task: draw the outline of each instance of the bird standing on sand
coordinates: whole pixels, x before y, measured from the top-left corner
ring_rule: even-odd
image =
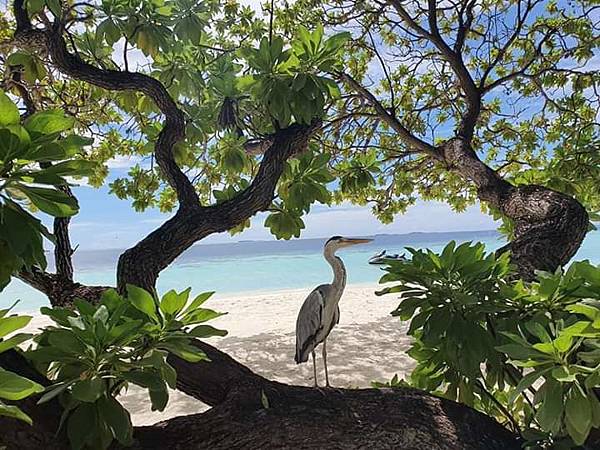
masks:
[[[327,241],[324,246],[324,257],[333,269],[334,278],[332,283],[320,285],[311,292],[304,302],[298,315],[296,327],[296,349],[295,360],[298,364],[308,361],[308,355],[312,354],[315,386],[318,386],[315,355],[315,348],[321,343],[326,382],[326,386],[330,386],[328,375],[327,364],[326,339],[333,328],[339,321],[340,312],[338,305],[346,285],[346,272],[343,261],[334,254],[339,249],[353,245],[371,242],[372,239],[347,238],[339,236],[334,236]]]

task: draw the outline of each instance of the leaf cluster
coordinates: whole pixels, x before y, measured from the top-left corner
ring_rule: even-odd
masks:
[[[311,33],[304,27],[299,28],[297,37],[292,41],[291,48],[284,49],[284,40],[276,35],[271,42],[266,37],[262,39],[258,48],[245,48],[240,51],[253,73],[239,80],[241,91],[249,90],[255,98],[262,99],[270,116],[275,120],[277,128],[285,128],[293,121],[306,124],[324,115],[327,100],[339,96],[339,90],[334,80],[324,74],[340,67],[339,53],[350,36],[348,32],[336,34],[325,39],[323,26],[319,25]]]
[[[176,387],[176,371],[167,361],[167,355],[171,353],[191,362],[206,360],[206,355],[190,342],[196,337],[224,336],[226,332],[204,323],[222,315],[212,310],[201,307],[213,292],[202,293],[190,301],[190,289],[181,292],[169,291],[159,300],[144,290],[133,286],[128,286],[127,297],[121,297],[113,290],[105,291],[98,306],[83,300],[75,300],[75,309],[57,308],[42,308],[42,312],[55,322],[35,337],[36,347],[27,352],[26,356],[53,381],[38,402],[43,403],[58,397],[64,409],[59,427],[65,426],[72,448],[77,449],[89,448],[100,449],[108,448],[114,439],[125,446],[132,443],[132,430],[130,415],[117,399],[130,384],[146,389],[152,403],[152,410],[163,411],[169,399],[168,389]]]
[[[7,400],[12,402],[21,400],[34,394],[42,392],[45,388],[37,383],[9,371],[0,368],[0,402],[0,416],[5,416],[21,420],[27,423],[32,424],[31,418],[16,406],[3,403],[2,400]],[[6,336],[26,326],[31,320],[31,316],[7,315],[13,307],[0,310],[0,353],[14,348],[31,338],[31,334],[21,333],[14,334],[10,337]]]
[[[22,124],[18,108],[4,92],[0,92],[0,290],[8,283],[14,271],[35,266],[46,268],[42,242],[44,236],[51,240],[52,236],[32,213],[38,210],[55,217],[68,217],[75,214],[79,208],[77,200],[59,188],[67,185],[66,177],[78,177],[90,174],[94,169],[95,163],[76,158],[84,147],[91,143],[90,139],[71,133],[75,120],[58,110],[42,111],[29,116]]]
[[[415,339],[408,353],[417,363],[408,380],[393,380],[392,386],[411,385],[466,404],[490,414],[522,434],[530,448],[540,448],[549,443],[560,449],[583,445],[592,429],[600,427],[600,403],[596,390],[600,382],[600,268],[585,261],[573,263],[567,270],[560,270],[553,274],[540,272],[536,281],[529,283],[516,279],[507,255],[486,254],[483,244],[464,243],[458,246],[451,241],[440,254],[427,250],[408,249],[412,256],[409,262],[390,261],[380,282],[394,284],[381,290],[378,295],[398,293],[401,301],[393,315],[410,322],[408,333]]]

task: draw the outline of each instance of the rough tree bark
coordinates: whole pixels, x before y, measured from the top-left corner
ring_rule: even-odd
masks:
[[[534,278],[536,269],[553,272],[559,267],[568,263],[578,250],[588,230],[589,218],[585,208],[574,198],[543,186],[533,185],[513,186],[478,158],[467,140],[461,137],[447,141],[439,147],[439,152],[450,170],[458,172],[461,176],[475,184],[479,198],[497,209],[514,222],[514,237],[509,244],[500,249],[499,252],[509,251],[521,277],[528,280]]]
[[[521,445],[516,437],[492,419],[463,405],[413,389],[320,389],[287,385],[265,379],[223,353],[204,343],[196,343],[212,360],[194,364],[170,359],[171,363],[178,364],[178,388],[213,407],[205,413],[179,417],[151,426],[135,427],[133,449],[201,449],[226,450],[242,448],[255,449],[297,449],[306,448],[349,449],[458,450],[517,450]],[[55,432],[62,410],[57,401],[41,407],[35,404],[35,398],[18,404],[36,421],[33,428],[10,419],[0,418],[0,443],[10,450],[33,449],[68,449],[65,433],[56,436]],[[27,375],[43,384],[49,383],[37,374],[20,355],[0,355],[0,364],[7,369]]]
[[[353,390],[317,389],[286,385],[265,379],[208,344],[196,342],[207,354],[212,362],[191,364],[174,357],[169,359],[178,371],[178,389],[214,407],[206,413],[172,419],[149,427],[135,428],[135,448],[214,449],[249,448],[332,448],[473,449],[519,449],[517,438],[495,421],[465,406],[412,389],[384,390],[373,389]],[[63,37],[62,25],[57,21],[51,29],[32,28],[23,0],[15,0],[14,11],[17,27],[15,42],[24,47],[43,51],[57,68],[67,76],[111,90],[137,90],[152,98],[165,116],[165,124],[155,145],[155,156],[165,177],[178,195],[179,209],[173,217],[120,257],[118,268],[118,286],[121,290],[130,283],[152,290],[160,272],[194,242],[210,234],[229,229],[269,206],[286,160],[303,151],[312,134],[321,126],[317,121],[310,126],[294,125],[273,135],[265,152],[258,173],[248,189],[230,201],[211,206],[200,205],[193,186],[174,161],[172,147],[183,138],[184,128],[183,114],[160,82],[143,74],[105,70],[92,66],[69,51]],[[562,212],[560,195],[517,190],[492,173],[463,145],[460,151],[448,144],[442,149],[415,140],[395,118],[392,126],[415,146],[437,160],[447,162],[478,185],[482,195],[497,196],[507,214],[520,215],[518,208],[542,197],[546,200],[535,215],[528,211],[523,218],[524,224],[544,220],[550,212],[555,215]],[[66,448],[64,436],[53,437],[61,407],[57,404],[42,408],[35,406],[34,399],[22,404],[37,422],[33,429],[9,419],[0,419],[0,442],[10,448]],[[106,288],[81,286],[66,277],[34,271],[20,274],[21,278],[48,295],[53,305],[69,304],[74,295],[93,300]],[[0,366],[27,375],[31,370],[15,351],[0,355]],[[572,250],[549,254],[548,265],[563,261]],[[581,211],[572,205],[573,215],[581,219]]]

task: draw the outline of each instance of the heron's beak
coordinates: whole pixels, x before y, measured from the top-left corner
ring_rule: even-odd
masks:
[[[344,238],[343,243],[347,245],[352,245],[368,243],[373,241],[373,239],[359,238]]]

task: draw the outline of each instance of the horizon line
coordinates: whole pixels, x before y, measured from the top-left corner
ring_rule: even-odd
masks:
[[[269,242],[276,242],[280,243],[304,241],[315,241],[329,239],[332,236],[321,236],[323,237],[295,238],[287,240],[281,239],[259,239],[239,240],[231,242],[224,242],[204,243],[201,241],[194,243],[190,248],[201,246],[225,246],[237,244]],[[433,235],[469,233],[480,233],[493,232],[500,234],[497,229],[483,229],[479,230],[466,230],[444,231],[416,231],[405,233],[384,233],[366,234],[360,235],[356,234],[352,236],[368,237],[389,236]],[[78,252],[123,251],[131,247],[107,247],[109,248],[95,249],[89,249],[81,248]],[[52,250],[45,249],[45,253],[51,253]]]

